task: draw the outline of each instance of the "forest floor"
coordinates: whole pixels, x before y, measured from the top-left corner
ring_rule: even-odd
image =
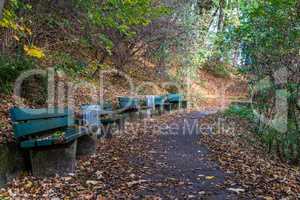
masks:
[[[111,140],[100,140],[98,146],[96,155],[89,157],[81,158],[78,163],[76,173],[65,177],[58,177],[42,179],[28,176],[20,177],[9,183],[7,187],[0,190],[0,199],[7,197],[11,199],[49,199],[53,200],[64,199],[152,199],[158,200],[163,199],[264,199],[268,200],[277,199],[297,199],[300,191],[299,176],[300,178],[299,168],[294,168],[268,156],[251,131],[251,123],[235,119],[231,119],[223,126],[225,131],[218,134],[214,134],[217,130],[216,120],[223,116],[219,113],[202,111],[188,113],[180,112],[166,114],[127,124],[124,132],[117,134]],[[193,129],[195,124],[199,127]]]
[[[221,110],[226,108],[234,97],[241,98],[247,91],[246,86],[240,82],[227,80],[214,78],[204,72],[202,80],[207,79],[200,84],[193,85],[194,90],[203,92],[208,98],[195,99],[199,104],[195,110],[184,112],[175,112],[127,123],[124,131],[117,133],[111,140],[99,140],[96,155],[80,158],[77,164],[76,173],[65,177],[58,177],[41,179],[26,174],[13,180],[4,188],[0,189],[0,199],[47,199],[51,200],[86,199],[95,199],[99,200],[108,199],[220,199],[263,199],[267,200],[284,199],[300,199],[300,168],[283,163],[267,151],[255,134],[254,124],[242,119],[225,117]],[[0,123],[1,127],[0,142],[14,141],[8,111],[14,104],[12,97],[8,96],[1,98],[2,103],[0,107]],[[122,90],[114,85],[111,91],[115,92],[109,99],[116,99]],[[217,97],[221,95],[228,97],[220,101]],[[212,84],[216,88],[214,92],[211,88]],[[79,101],[86,98],[78,97]],[[85,94],[84,90],[79,94]]]
[[[226,181],[228,174],[224,173],[218,166],[216,162],[208,160],[208,149],[203,145],[199,145],[199,135],[196,128],[193,129],[194,122],[198,124],[200,118],[206,115],[206,112],[198,112],[190,114],[178,113],[169,114],[151,119],[147,119],[137,123],[127,125],[125,133],[118,135],[111,140],[99,141],[97,152],[95,156],[83,158],[78,162],[77,173],[68,177],[57,177],[50,179],[38,179],[34,177],[25,176],[11,182],[6,189],[2,189],[0,194],[4,197],[9,197],[15,199],[21,198],[34,199],[89,199],[177,199],[237,199],[237,195],[234,191],[230,191],[230,186],[235,187],[235,183]],[[178,126],[176,128],[169,128],[173,126]]]

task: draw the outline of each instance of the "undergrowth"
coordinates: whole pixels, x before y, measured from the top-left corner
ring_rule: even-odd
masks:
[[[232,105],[224,112],[225,116],[232,117],[238,117],[244,119],[246,119],[252,121],[254,120],[254,114],[251,108],[247,106],[236,105]]]
[[[266,151],[271,154],[276,155],[283,161],[286,161],[292,164],[296,164],[300,163],[299,158],[300,153],[299,152],[300,146],[298,138],[298,134],[295,123],[289,119],[287,125],[287,129],[285,132],[281,132],[275,128],[265,122],[259,120],[255,114],[250,106],[236,105],[231,105],[224,113],[225,116],[240,119],[245,119],[255,124],[255,131],[260,140],[266,147]]]
[[[34,60],[31,59],[23,56],[10,56],[0,55],[0,92],[6,94],[11,93],[12,91],[13,86],[14,82],[16,79],[23,71],[35,68],[35,64]]]

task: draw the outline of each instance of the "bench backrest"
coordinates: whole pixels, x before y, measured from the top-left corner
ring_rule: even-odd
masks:
[[[140,103],[140,99],[139,98],[131,97],[118,97],[118,100],[120,108],[136,108],[138,107]]]
[[[112,103],[108,102],[103,102],[105,103],[100,103],[100,104],[103,109],[103,110],[108,111],[112,111],[113,109]]]
[[[183,101],[184,98],[182,94],[176,93],[172,94],[168,94],[167,96],[167,100],[170,102],[178,102]]]
[[[164,96],[155,96],[154,103],[155,101],[155,105],[163,105],[166,100],[166,97]]]
[[[13,126],[15,137],[18,138],[26,136],[31,136],[35,135],[52,130],[60,128],[65,128],[74,125],[74,119],[72,111],[67,109],[60,109],[56,108],[46,109],[30,109],[14,107],[10,111],[11,118],[13,122]]]

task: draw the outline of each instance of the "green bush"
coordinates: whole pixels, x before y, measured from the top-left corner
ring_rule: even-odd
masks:
[[[238,74],[245,75],[250,73],[253,69],[252,68],[247,66],[244,66],[237,69]]]
[[[53,59],[57,61],[57,62],[54,66],[55,69],[57,70],[61,70],[71,76],[75,76],[79,75],[84,72],[84,71],[86,68],[87,67],[85,63],[76,59],[71,55],[67,53],[61,52],[59,52],[53,55]]]
[[[299,132],[295,129],[288,128],[290,130],[285,133],[281,133],[276,130],[271,128],[272,127],[264,126],[260,131],[259,137],[263,140],[262,141],[267,147],[270,154],[272,152],[277,154],[282,160],[286,160],[296,165],[299,161],[299,150],[300,146],[298,140],[299,136]],[[289,125],[290,123],[294,123],[289,121]]]
[[[279,132],[267,124],[260,122],[257,123],[257,134],[261,140],[263,144],[265,144],[267,149],[269,153],[275,153],[280,159],[289,161],[294,164],[299,163],[300,157],[299,158],[300,153],[299,151],[300,147],[299,140],[299,131],[297,130],[297,126],[295,122],[289,119],[288,122],[288,131],[284,133]],[[252,109],[248,106],[238,105],[232,105],[224,112],[225,116],[232,117],[236,117],[249,120],[253,122],[257,120],[254,114]]]
[[[9,93],[12,91],[13,85],[14,82],[21,73],[26,70],[32,69],[36,66],[33,60],[22,56],[15,56],[17,57],[0,55],[0,92],[3,93]]]
[[[204,69],[212,74],[217,77],[225,78],[230,77],[231,71],[230,73],[229,67],[226,63],[219,61],[213,60],[211,60],[204,63],[203,68]]]
[[[41,106],[45,106],[47,102],[48,91],[47,84],[48,86],[47,77],[39,75],[35,75],[25,79],[22,85],[21,96],[21,97],[35,105]]]
[[[254,120],[254,114],[252,109],[246,106],[235,105],[231,105],[225,112],[225,116],[234,117],[238,117],[243,119]]]

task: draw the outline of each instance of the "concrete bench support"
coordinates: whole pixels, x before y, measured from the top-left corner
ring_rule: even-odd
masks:
[[[11,144],[0,144],[0,187],[4,186],[6,183],[19,175],[23,172],[27,170],[26,162],[24,158],[25,156],[24,157],[25,152],[24,152],[20,149],[18,144],[14,143],[9,143]]]
[[[88,156],[92,155],[96,153],[97,138],[96,134],[92,135],[86,135],[82,137],[78,138],[77,143],[77,149],[76,156],[79,157],[84,156]]]
[[[32,172],[34,176],[43,177],[49,177],[54,176],[57,174],[61,176],[66,176],[70,173],[74,173],[75,171],[76,159],[77,139],[69,144],[63,145],[65,146],[56,147],[52,147],[40,149],[34,149],[30,150],[30,155],[32,168]]]

